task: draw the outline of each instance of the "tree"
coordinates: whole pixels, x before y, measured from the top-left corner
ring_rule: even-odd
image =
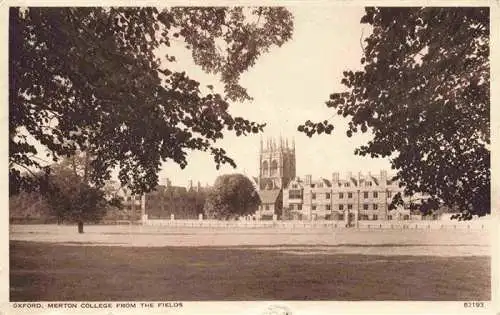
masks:
[[[233,131],[239,136],[262,131],[264,124],[249,121],[241,117],[234,117],[228,112],[229,102],[251,99],[245,89],[238,84],[240,74],[254,65],[259,56],[265,53],[273,46],[280,46],[291,37],[293,25],[292,16],[286,9],[277,7],[244,8],[240,7],[166,8],[67,8],[10,8],[9,19],[9,171],[10,193],[16,193],[23,188],[32,188],[36,183],[28,173],[42,168],[33,139],[49,150],[48,156],[53,162],[83,150],[96,158],[91,161],[93,171],[88,181],[99,188],[110,178],[112,169],[119,168],[119,180],[138,194],[154,189],[158,181],[157,174],[163,161],[172,161],[185,168],[188,149],[208,151],[213,157],[217,168],[223,163],[235,164],[224,149],[216,146],[216,142],[223,137],[225,131]],[[194,62],[207,72],[219,75],[224,86],[224,93],[206,92],[197,81],[190,79],[185,73],[172,70],[176,59],[173,54],[159,57],[155,54],[175,41],[181,41],[191,51]]]
[[[347,133],[348,137],[357,132],[373,131],[373,139],[366,144],[356,149],[355,154],[373,157],[391,157],[392,168],[397,170],[396,178],[401,181],[407,195],[420,192],[430,196],[422,206],[423,212],[429,212],[441,205],[460,209],[459,219],[470,219],[474,215],[482,216],[490,212],[490,127],[489,112],[490,108],[489,21],[489,9],[477,7],[465,8],[451,8],[367,8],[361,22],[372,26],[372,34],[364,40],[365,45],[361,62],[365,67],[361,71],[344,71],[342,82],[347,91],[331,94],[327,106],[333,108],[339,116],[350,117]],[[317,123],[307,121],[297,129],[310,135],[333,132],[333,125],[327,120]]]
[[[108,206],[114,206],[121,207],[121,200],[113,194],[106,194],[104,187],[99,188],[92,185],[88,180],[92,171],[90,166],[92,158],[87,153],[80,153],[69,158],[65,158],[59,163],[51,167],[51,173],[41,186],[41,192],[47,201],[53,213],[58,219],[59,222],[73,222],[78,224],[78,229],[79,233],[83,233],[83,226],[85,222],[98,222],[105,216]]]
[[[217,178],[214,185],[208,193],[204,208],[204,212],[209,218],[222,219],[226,219],[235,218],[242,215],[246,215],[254,213],[257,209],[260,202],[259,196],[252,183],[248,178],[241,174],[232,174],[228,175],[222,175]]]
[[[53,219],[50,215],[51,213],[50,208],[43,195],[38,192],[26,192],[24,191],[20,193],[9,198],[9,217],[11,221],[22,221],[30,222],[30,220],[35,220],[39,222],[49,222]]]
[[[78,178],[73,176],[72,172],[63,172],[56,175],[52,175],[48,184],[47,191],[43,194],[47,196],[48,203],[60,222],[64,221],[75,222],[78,224],[78,229],[79,233],[83,233],[83,226],[84,222],[97,222],[103,218],[106,212],[106,205],[104,195],[102,191],[83,182]]]

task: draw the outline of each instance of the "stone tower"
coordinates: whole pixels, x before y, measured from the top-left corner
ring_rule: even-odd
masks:
[[[288,184],[296,175],[295,144],[293,140],[290,146],[288,141],[280,137],[278,141],[271,138],[266,140],[265,144],[261,138],[259,157],[259,190],[280,190],[286,187]]]

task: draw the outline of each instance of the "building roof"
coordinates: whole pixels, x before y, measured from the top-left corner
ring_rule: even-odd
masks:
[[[277,189],[272,189],[274,190],[262,190],[258,192],[260,197],[261,203],[266,204],[272,204],[276,203],[276,201],[279,195],[281,190]]]
[[[332,186],[330,181],[328,179],[322,178],[321,177],[320,182],[322,182],[326,187],[330,187]]]

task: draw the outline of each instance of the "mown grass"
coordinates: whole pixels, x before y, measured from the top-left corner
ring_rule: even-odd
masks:
[[[249,247],[242,249],[235,247],[137,247],[71,246],[30,242],[10,241],[10,301],[70,301],[179,300],[183,301],[200,300],[348,300],[424,300],[428,301],[473,300],[490,300],[490,257],[383,256],[327,253],[323,254],[301,255],[289,254],[279,250],[260,250]]]

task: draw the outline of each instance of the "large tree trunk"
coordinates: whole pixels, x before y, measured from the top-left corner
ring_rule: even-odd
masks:
[[[83,232],[84,234],[84,228],[83,228],[84,226],[83,221],[79,220],[81,221],[78,221],[78,233],[82,234]]]

